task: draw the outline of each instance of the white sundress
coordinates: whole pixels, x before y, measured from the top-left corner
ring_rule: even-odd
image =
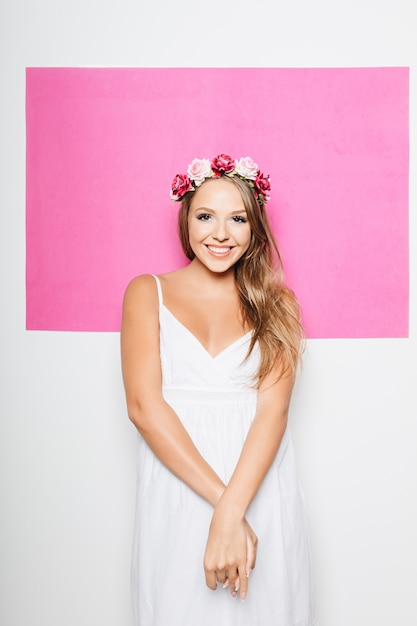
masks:
[[[243,602],[220,585],[215,592],[205,585],[203,559],[213,507],[171,473],[158,459],[139,434],[137,469],[137,499],[132,560],[132,591],[135,626],[316,626],[310,576],[308,536],[303,502],[297,481],[291,436],[287,428],[276,457],[246,515],[259,540],[256,567],[250,574],[248,596]],[[257,391],[250,386],[259,361],[259,350],[256,346],[248,360],[244,361],[251,337],[250,331],[213,358],[198,340],[164,305],[159,279],[155,277],[159,296],[160,348],[164,398],[173,408],[202,455],[226,484],[234,469],[256,410]]]

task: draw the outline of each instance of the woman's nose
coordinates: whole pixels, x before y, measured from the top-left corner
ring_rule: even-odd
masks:
[[[223,241],[229,238],[228,229],[227,231],[227,226],[224,222],[218,221],[220,222],[217,222],[213,233],[213,237],[219,241]]]

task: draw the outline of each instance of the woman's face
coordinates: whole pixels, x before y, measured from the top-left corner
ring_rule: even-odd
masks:
[[[221,178],[206,181],[194,192],[190,206],[188,218],[189,239],[191,247],[197,260],[213,272],[225,272],[234,266],[247,250],[251,239],[251,231],[242,197],[237,187],[225,178]]]

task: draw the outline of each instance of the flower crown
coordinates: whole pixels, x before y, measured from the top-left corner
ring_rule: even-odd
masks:
[[[237,176],[248,183],[252,189],[256,199],[261,206],[270,200],[270,176],[262,173],[256,163],[249,157],[243,157],[237,160],[225,154],[220,154],[211,160],[195,158],[189,165],[187,170],[187,174],[177,174],[172,183],[170,196],[173,201],[181,201],[188,192],[195,191],[206,179],[213,178],[218,178],[224,175],[230,177]]]

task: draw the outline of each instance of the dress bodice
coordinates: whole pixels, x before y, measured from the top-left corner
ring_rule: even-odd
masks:
[[[259,362],[259,348],[256,344],[250,355],[246,358],[250,343],[252,330],[236,340],[214,357],[210,354],[196,337],[178,320],[164,304],[160,280],[155,276],[158,289],[159,305],[160,337],[160,350],[164,389],[177,389],[193,391],[203,390],[220,391],[233,391],[242,390],[253,391],[254,378]]]

